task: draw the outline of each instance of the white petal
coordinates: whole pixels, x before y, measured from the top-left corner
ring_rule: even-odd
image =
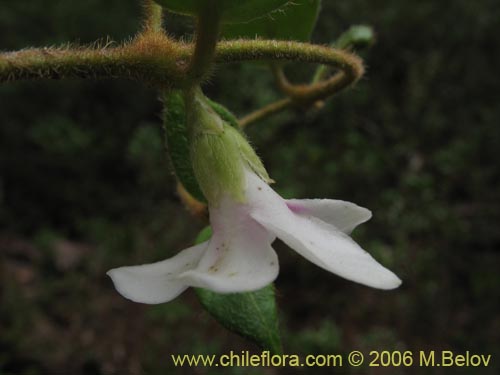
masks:
[[[291,199],[286,201],[287,206],[295,213],[301,216],[312,216],[317,218],[336,227],[339,230],[345,233],[350,233],[359,225],[369,220],[372,216],[371,211],[367,209],[350,202],[340,200],[322,199]]]
[[[315,264],[327,270],[345,278],[369,286],[382,289],[392,289],[397,287],[402,283],[396,275],[381,265],[365,251],[358,246],[350,237],[338,230],[333,226],[315,218],[303,216],[293,213],[288,207],[285,201],[266,184],[250,171],[247,175],[247,192],[248,204],[252,209],[251,216],[300,254]]]
[[[211,222],[214,232],[208,248],[196,269],[185,272],[179,278],[191,286],[204,288],[221,293],[232,293],[254,291],[264,287],[273,281],[277,277],[279,270],[277,255],[270,245],[269,233],[249,216],[245,205],[235,203],[228,199],[224,199],[217,208],[210,208]]]
[[[177,278],[179,274],[189,269],[196,267],[200,259],[206,250],[208,243],[204,243],[191,247],[180,252],[173,257],[162,261],[150,264],[112,269],[107,273],[111,278],[118,292],[123,296],[135,302],[150,304],[156,304],[170,301],[183,292],[189,286]]]

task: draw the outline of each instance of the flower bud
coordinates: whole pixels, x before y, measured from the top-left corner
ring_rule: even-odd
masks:
[[[190,154],[195,176],[203,193],[211,205],[217,205],[223,194],[230,194],[234,200],[244,203],[245,197],[245,168],[253,170],[257,174],[265,181],[270,181],[268,174],[259,158],[242,133],[223,120],[212,108],[206,97],[199,91],[187,100],[188,113],[187,120],[190,133]]]

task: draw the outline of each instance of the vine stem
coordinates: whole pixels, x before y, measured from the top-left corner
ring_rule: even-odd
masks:
[[[260,118],[264,113],[270,114],[291,106],[310,105],[335,93],[354,83],[363,75],[364,69],[361,59],[354,55],[345,51],[304,43],[284,41],[249,40],[224,41],[217,44],[215,49],[201,46],[203,38],[198,39],[193,53],[192,44],[186,44],[175,41],[160,33],[138,35],[132,42],[116,47],[111,43],[91,48],[80,47],[27,49],[15,52],[0,53],[0,82],[5,82],[26,79],[97,78],[124,78],[140,81],[156,87],[185,88],[193,84],[193,77],[200,79],[208,73],[207,68],[201,68],[201,61],[212,61],[218,64],[248,61],[292,61],[327,65],[339,71],[328,80],[311,85],[290,85],[290,100],[275,103],[261,111],[261,115],[249,116],[254,119]],[[217,42],[212,33],[211,46]]]
[[[161,6],[157,4],[152,0],[145,0],[143,4],[145,17],[143,29],[144,33],[163,33],[162,23],[163,21],[163,11]]]
[[[159,33],[147,33],[141,34],[129,43],[115,47],[113,41],[91,47],[31,48],[13,52],[0,53],[0,83],[23,80],[79,78],[88,79],[123,78],[142,82],[148,85],[160,87],[179,87],[183,85],[185,79],[184,74],[187,59],[178,57],[184,54],[185,46],[178,43]]]
[[[293,106],[293,101],[289,98],[285,98],[265,106],[243,117],[238,120],[240,127],[244,128],[245,127],[251,124],[259,121],[271,116],[272,115],[278,113],[287,109]]]
[[[191,85],[195,86],[199,84],[211,70],[213,64],[219,32],[220,20],[220,14],[215,2],[208,1],[203,4],[205,4],[199,13],[197,21],[195,45],[193,54],[188,68],[187,75],[191,81]]]
[[[181,201],[184,205],[187,210],[189,211],[191,215],[204,221],[207,221],[208,217],[208,207],[205,203],[201,202],[192,196],[178,180],[177,185],[177,193]]]
[[[286,60],[299,62],[318,63],[338,69],[339,71],[327,80],[307,85],[294,85],[289,82],[280,66],[276,64],[272,64],[279,88],[289,97],[270,104],[240,119],[240,125],[244,127],[291,107],[305,107],[313,105],[335,94],[358,81],[364,73],[364,67],[361,59],[355,55],[343,50],[326,47],[294,42],[262,41],[236,41],[220,43],[215,61],[226,62],[230,57],[232,61],[239,60],[267,60],[273,62]]]

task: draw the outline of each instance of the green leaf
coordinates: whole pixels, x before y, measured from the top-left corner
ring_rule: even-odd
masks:
[[[294,0],[265,16],[246,23],[232,24],[225,25],[222,32],[222,36],[227,39],[235,39],[239,38],[252,39],[256,38],[303,41],[309,40],[317,20],[321,4],[321,0]]]
[[[195,244],[199,244],[203,242],[207,241],[211,238],[212,234],[212,230],[210,226],[207,226],[199,232],[199,233],[195,240]]]
[[[281,342],[279,332],[277,310],[275,299],[274,285],[271,284],[266,287],[257,291],[253,292],[233,294],[219,294],[200,288],[196,289],[197,296],[205,309],[222,325],[231,331],[244,337],[254,342],[264,350],[268,350],[274,354],[278,354],[282,352]],[[196,240],[196,244],[208,240],[211,236],[211,229],[208,227],[201,231]]]
[[[195,177],[191,161],[188,133],[186,123],[185,105],[182,93],[179,91],[172,91],[164,94],[163,100],[165,105],[164,118],[164,129],[166,137],[166,142],[172,165],[176,175],[179,180],[188,192],[194,197],[202,202],[207,202],[201,190]]]
[[[173,12],[193,16],[195,16],[201,12],[208,6],[212,8],[217,7],[221,14],[221,18],[222,22],[229,23],[245,22],[262,16],[278,8],[290,0],[154,0],[166,9]]]
[[[368,47],[374,43],[375,38],[375,34],[372,27],[365,25],[353,25],[338,38],[333,44],[333,46],[343,49],[351,48],[358,49]]]

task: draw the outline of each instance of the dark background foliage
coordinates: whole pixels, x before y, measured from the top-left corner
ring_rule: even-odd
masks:
[[[381,292],[350,283],[316,268],[281,244],[277,244],[282,270],[276,284],[285,349],[291,353],[345,353],[351,350],[450,350],[493,354],[493,364],[485,370],[463,369],[464,373],[497,374],[499,368],[500,318],[499,311],[500,181],[499,36],[500,9],[494,0],[350,1],[325,1],[313,41],[328,44],[352,24],[363,23],[374,26],[378,40],[372,48],[362,52],[369,70],[365,79],[353,89],[339,95],[318,112],[283,114],[248,128],[250,137],[277,183],[274,187],[286,197],[326,197],[350,200],[373,210],[374,218],[355,232],[354,238],[405,281],[397,291]],[[171,365],[169,353],[221,353],[258,348],[219,327],[202,309],[191,290],[170,304],[142,307],[118,296],[104,272],[113,267],[163,259],[190,245],[203,223],[192,219],[179,202],[163,144],[156,93],[132,82],[112,81],[69,81],[55,82],[18,82],[0,86],[0,374],[71,374],[161,374]],[[69,42],[90,43],[99,38],[126,39],[138,30],[140,6],[135,2],[93,0],[82,2],[25,0],[0,4],[0,49],[7,50]],[[205,91],[240,115],[277,97],[270,74],[260,64],[220,67]],[[188,19],[169,16],[165,22],[172,34],[192,33]],[[290,76],[307,77],[312,67],[289,66]],[[442,369],[410,368],[405,373],[445,373]],[[380,373],[401,373],[401,369],[388,369]],[[362,367],[358,373],[379,373]],[[198,373],[212,373],[210,369],[198,369]],[[276,368],[265,373],[281,373]]]

